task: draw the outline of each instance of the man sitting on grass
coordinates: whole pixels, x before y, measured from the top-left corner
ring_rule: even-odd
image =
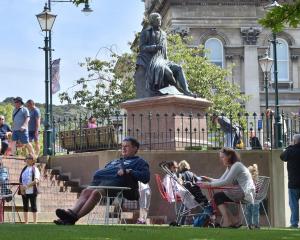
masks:
[[[93,176],[92,186],[109,186],[130,187],[131,190],[124,191],[124,197],[130,200],[138,200],[139,196],[138,189],[138,181],[145,183],[148,183],[150,179],[149,165],[145,160],[137,156],[135,156],[139,148],[139,142],[135,139],[131,137],[126,137],[122,143],[121,158],[110,162],[102,169],[99,169]],[[56,209],[56,214],[59,219],[53,221],[58,225],[74,225],[76,221],[90,212],[96,205],[99,201],[101,196],[106,194],[105,190],[83,189],[73,208],[67,210],[61,209]],[[110,191],[109,195],[116,195],[117,191]]]

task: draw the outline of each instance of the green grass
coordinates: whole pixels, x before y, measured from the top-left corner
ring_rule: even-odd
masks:
[[[24,240],[49,240],[66,240],[70,239],[91,240],[156,240],[164,239],[177,240],[214,240],[218,239],[227,240],[241,240],[246,239],[253,240],[257,239],[274,240],[280,239],[285,240],[300,240],[300,230],[280,229],[266,229],[258,230],[236,229],[218,229],[204,228],[182,227],[154,226],[131,226],[127,225],[111,226],[93,225],[59,226],[44,224],[33,225],[9,224],[0,224],[0,240],[15,240],[19,239]]]

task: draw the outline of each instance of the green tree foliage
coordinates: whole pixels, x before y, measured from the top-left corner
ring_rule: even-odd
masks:
[[[204,50],[202,46],[194,47],[188,47],[188,43],[192,41],[192,38],[183,39],[178,35],[169,35],[168,40],[168,52],[170,60],[182,65],[189,83],[190,90],[196,93],[201,97],[203,97],[213,102],[212,110],[227,113],[235,113],[244,111],[243,106],[244,102],[248,99],[245,95],[240,94],[240,90],[238,86],[230,83],[225,79],[229,72],[229,71],[208,62],[204,56]]]
[[[86,2],[86,0],[73,0],[73,3],[77,6],[80,4],[82,4]]]
[[[293,27],[295,28],[299,25],[300,21],[300,0],[294,0],[294,1],[287,3],[285,3],[281,5],[283,7],[276,7],[269,11],[264,18],[259,20],[259,23],[263,26],[270,29],[274,32],[278,32],[282,31],[285,26]]]
[[[134,74],[138,43],[136,41],[132,46],[132,52],[118,55],[111,51],[111,61],[105,61],[97,59],[86,58],[86,62],[80,65],[86,68],[88,74],[86,78],[81,78],[74,84],[78,88],[72,94],[68,91],[61,93],[60,98],[62,102],[66,101],[70,104],[73,100],[78,105],[85,106],[97,116],[106,116],[113,113],[119,109],[119,104],[124,101],[135,98],[135,92],[133,76]],[[191,39],[183,39],[178,35],[168,35],[168,41],[169,47],[168,49],[169,59],[182,65],[188,79],[191,91],[195,92],[200,96],[212,101],[213,105],[212,110],[218,110],[225,113],[232,113],[243,112],[243,104],[248,98],[241,94],[238,86],[232,84],[225,80],[229,71],[219,68],[218,66],[211,64],[203,57],[204,53],[203,47],[189,47],[188,44]]]
[[[4,103],[0,103],[0,115],[4,115],[5,119],[5,122],[9,125],[11,126],[12,122],[12,113],[14,108],[12,104],[11,103],[3,102]]]

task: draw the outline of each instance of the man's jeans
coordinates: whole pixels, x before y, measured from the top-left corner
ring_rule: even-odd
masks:
[[[290,189],[289,187],[289,202],[291,213],[290,223],[292,227],[298,227],[299,217],[299,205],[300,193],[300,189]]]
[[[246,204],[245,213],[248,224],[248,225],[252,225],[259,226],[259,204]]]

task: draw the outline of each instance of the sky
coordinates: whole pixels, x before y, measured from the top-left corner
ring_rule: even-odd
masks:
[[[83,62],[86,57],[95,57],[99,50],[98,58],[103,58],[107,57],[107,52],[103,51],[103,47],[109,47],[113,46],[118,53],[129,52],[128,42],[133,40],[135,32],[141,31],[141,23],[143,18],[144,4],[141,0],[90,0],[90,7],[94,10],[90,15],[86,16],[81,12],[82,6],[77,7],[70,3],[52,2],[51,9],[53,13],[57,15],[52,31],[52,37],[53,59],[61,58],[60,74],[61,92],[71,87],[78,78],[87,76],[85,70],[80,67],[78,63]],[[21,96],[23,100],[32,99],[36,102],[45,103],[45,68],[44,51],[38,47],[44,47],[44,34],[41,30],[35,15],[43,11],[45,0],[0,0],[0,101],[3,101],[6,97]],[[58,93],[53,95],[53,104],[60,104]]]

